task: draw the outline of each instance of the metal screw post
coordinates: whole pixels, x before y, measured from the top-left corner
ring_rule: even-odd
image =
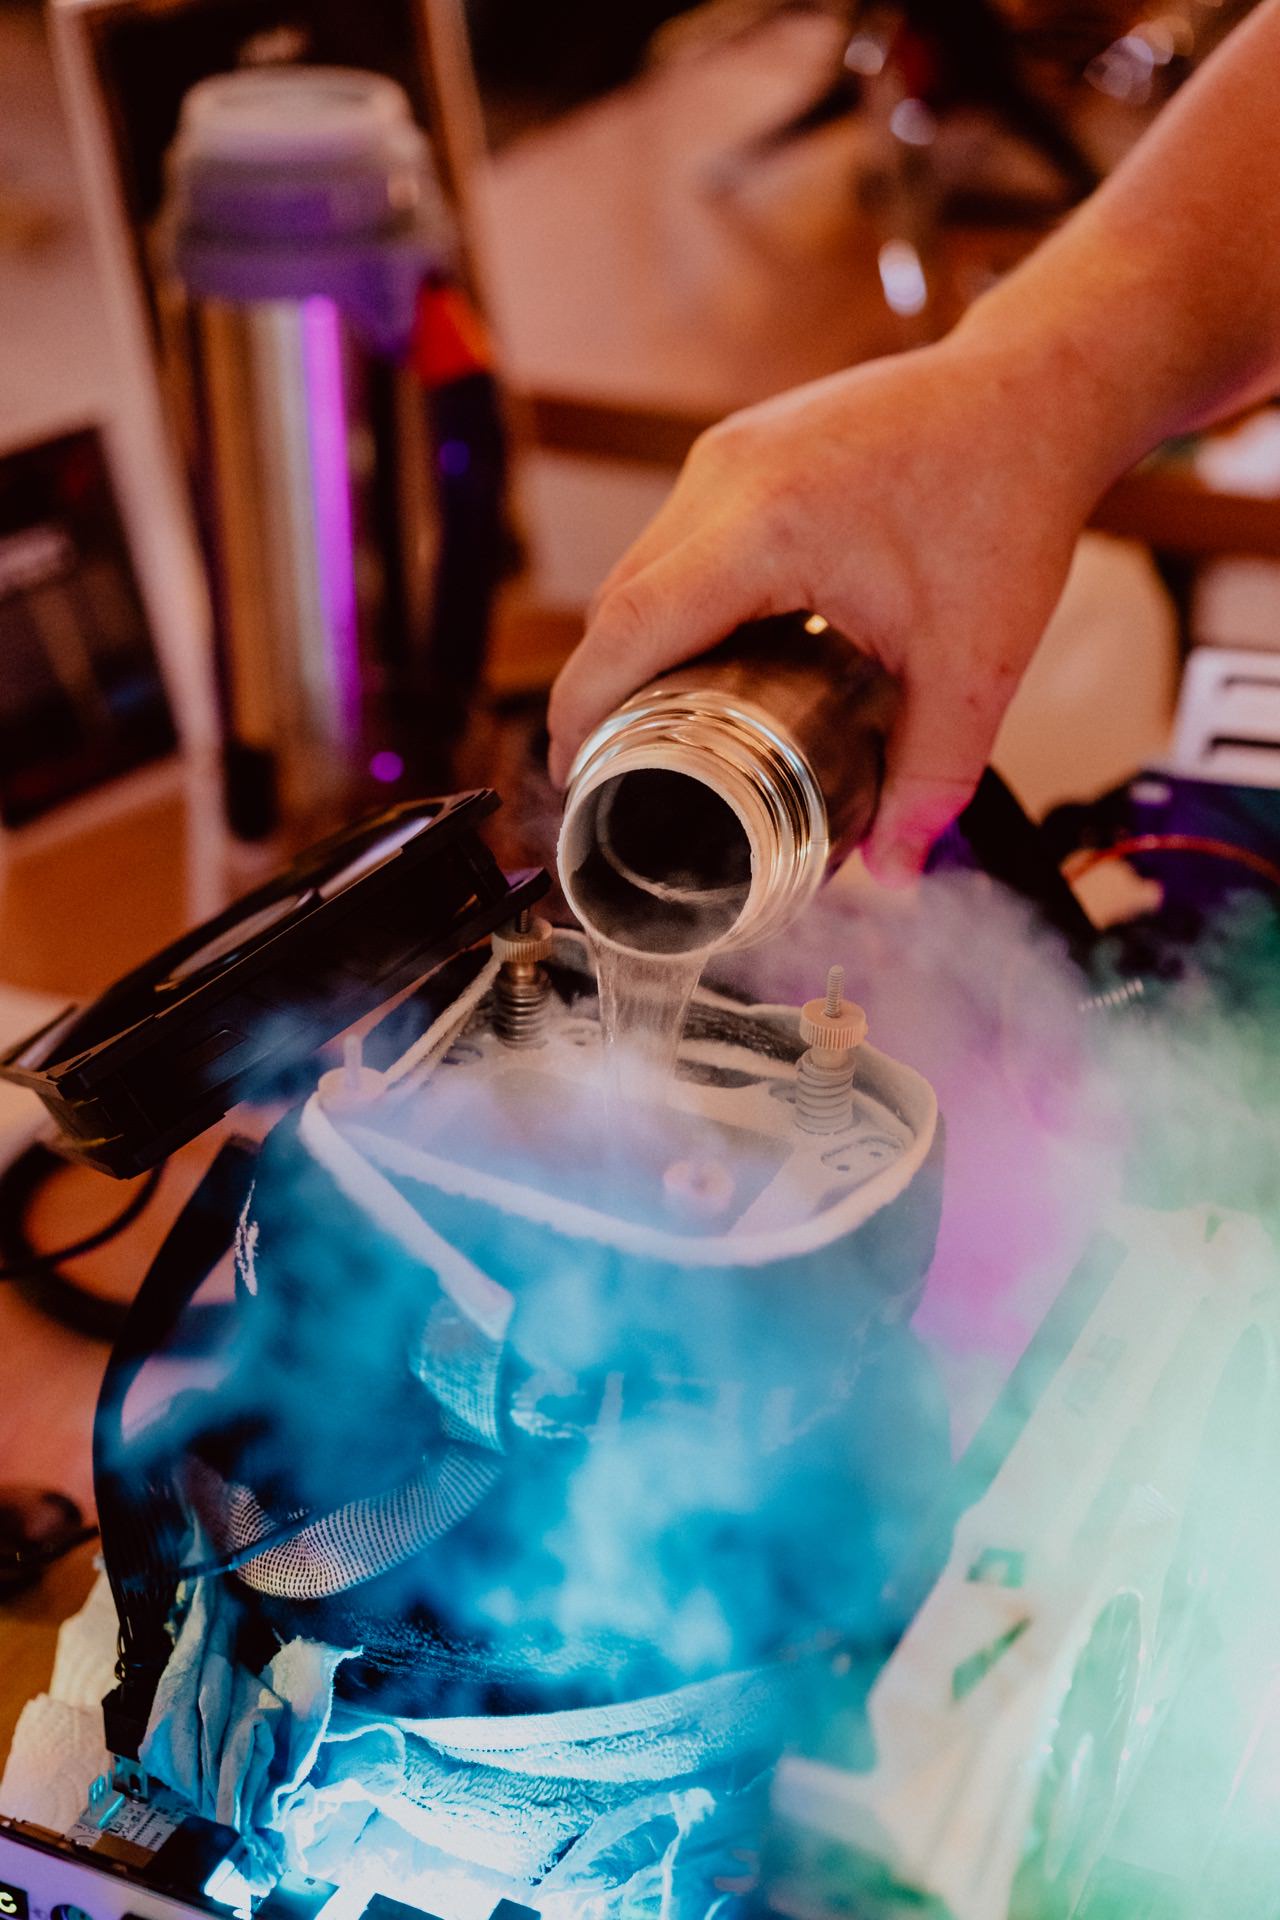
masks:
[[[501,962],[494,986],[493,1026],[496,1036],[508,1047],[531,1049],[546,1044],[551,982],[540,962],[550,954],[553,934],[548,922],[534,917],[527,907],[510,923],[492,936],[493,951]]]
[[[867,1032],[866,1015],[859,1006],[843,997],[844,969],[834,964],[828,971],[825,996],[807,1002],[800,1013],[800,1034],[807,1047],[797,1066],[795,1115],[798,1128],[810,1133],[831,1135],[851,1125],[855,1051]]]

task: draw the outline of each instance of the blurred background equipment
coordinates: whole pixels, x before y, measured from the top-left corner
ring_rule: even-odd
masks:
[[[226,752],[228,817],[235,832],[256,839],[280,829],[295,843],[347,818],[380,792],[445,785],[485,656],[492,595],[512,549],[505,518],[505,433],[482,323],[464,201],[471,84],[445,0],[419,13],[392,0],[352,16],[319,4],[302,17],[208,0],[169,9],[65,4],[54,9],[55,45],[130,404],[123,424],[136,484],[166,505],[138,542],[141,559],[171,582],[169,643],[183,662],[185,739],[198,751],[217,734]],[[192,492],[170,483],[178,444]],[[210,690],[210,633],[217,665],[217,714]]]
[[[1239,9],[1184,0],[1153,15],[1131,6],[987,6],[972,33],[969,9],[740,4],[538,12],[482,0],[431,0],[420,9],[392,0],[354,11],[311,0],[305,10],[202,0],[171,8],[56,0],[52,18],[63,92],[96,238],[117,367],[101,399],[119,444],[122,503],[183,741],[208,744],[216,733],[207,586],[173,441],[195,449],[190,381],[170,381],[162,419],[155,375],[159,338],[180,344],[185,327],[162,288],[162,250],[156,242],[165,160],[186,91],[211,74],[309,63],[359,67],[396,81],[428,138],[467,295],[495,325],[516,458],[509,462],[528,565],[502,596],[479,689],[466,690],[486,570],[467,562],[464,524],[489,551],[492,463],[482,451],[464,474],[433,472],[435,537],[462,559],[435,582],[438,604],[471,609],[435,626],[459,637],[431,669],[433,711],[468,706],[474,729],[464,780],[498,779],[514,795],[512,768],[540,721],[541,695],[576,637],[593,588],[663,495],[681,455],[706,422],[789,384],[933,335],[1030,246],[1084,182],[1045,160],[992,103],[1003,73],[1103,173]],[[1104,523],[1177,554],[1165,571],[1183,597],[1195,554],[1274,543],[1272,500],[1241,504],[1162,465],[1127,480],[1100,509]],[[356,567],[369,625],[382,627],[410,546]],[[455,402],[480,448],[496,452],[496,397],[464,380]],[[392,776],[405,751],[374,740],[361,765]],[[811,118],[808,103],[836,86],[839,111]],[[493,572],[504,572],[512,543],[499,534]],[[1104,673],[1098,700],[1117,708],[1119,692]],[[812,137],[772,139],[793,122]],[[247,815],[265,811],[245,781]],[[468,438],[442,421],[442,441]]]
[[[11,829],[38,818],[60,803],[171,753],[176,739],[156,649],[119,512],[105,446],[97,430],[84,428],[0,455],[0,824]]]
[[[405,94],[387,78],[348,68],[267,68],[207,79],[188,93],[170,156],[164,256],[175,285],[165,307],[171,386],[186,400],[185,439],[213,595],[223,725],[226,811],[234,832],[261,839],[284,823],[298,836],[344,820],[379,786],[416,792],[445,789],[484,659],[489,611],[502,559],[503,436],[483,331],[454,275],[451,228]]]

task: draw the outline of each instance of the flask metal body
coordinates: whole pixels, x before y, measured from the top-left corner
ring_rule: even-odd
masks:
[[[470,552],[482,574],[493,542],[455,496],[487,481],[492,459],[457,413],[464,380],[440,389],[424,383],[423,314],[451,285],[451,228],[436,185],[427,144],[399,87],[379,75],[334,68],[249,69],[200,82],[188,95],[169,159],[164,231],[166,344],[212,589],[229,821],[242,836],[314,837],[402,784],[429,791],[442,784],[482,654],[488,587],[460,605],[458,570]]]
[[[750,623],[700,659],[663,676],[631,698],[587,737],[571,770],[558,853],[560,876],[567,900],[589,932],[617,947],[649,953],[673,953],[755,945],[776,933],[809,903],[827,872],[866,834],[874,817],[883,778],[885,739],[898,703],[897,683],[821,618],[799,613]]]

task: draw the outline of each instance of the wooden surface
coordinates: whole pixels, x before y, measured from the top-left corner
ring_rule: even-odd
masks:
[[[478,196],[504,367],[519,392],[582,397],[708,418],[848,362],[904,343],[904,331],[881,299],[871,228],[855,203],[854,186],[863,130],[848,120],[753,169],[732,191],[720,191],[717,171],[743,140],[777,122],[824,85],[839,54],[840,26],[823,16],[795,12],[704,57],[660,68],[623,90],[511,145],[491,163]]]
[[[1122,478],[1100,501],[1089,522],[1095,529],[1143,543],[1162,553],[1201,558],[1235,554],[1280,558],[1280,495],[1230,492],[1199,479],[1183,458],[1164,462],[1158,458]],[[540,445],[552,451],[638,464],[678,467],[699,435],[713,421],[709,415],[545,392],[530,397],[528,412]],[[516,678],[522,635],[512,630],[512,664],[505,670]],[[545,614],[531,629],[550,637],[551,620]],[[557,667],[581,632],[578,625],[554,663]]]
[[[1200,481],[1183,462],[1145,466],[1122,479],[1101,501],[1092,522],[1100,530],[1144,542],[1164,553],[1203,558],[1235,553],[1280,559],[1280,495],[1231,493]]]
[[[0,1288],[0,1486],[15,1483],[49,1488],[70,1495],[90,1517],[93,1510],[91,1447],[93,1411],[107,1354],[107,1346],[74,1333],[43,1316],[11,1286]],[[32,1589],[0,1605],[0,1762],[6,1753],[21,1704],[48,1683],[59,1622],[82,1603],[92,1579],[94,1548],[88,1545],[54,1566]],[[66,1272],[96,1291],[122,1299],[131,1294],[154,1253],[204,1172],[222,1136],[218,1132],[198,1141],[169,1161],[158,1193],[138,1222],[96,1254],[66,1263]],[[31,1209],[30,1228],[34,1245],[52,1246],[90,1231],[118,1211],[129,1190],[87,1169],[61,1169]]]
[[[8,842],[0,862],[0,980],[73,998],[91,996],[177,935],[187,923],[187,826],[183,801],[160,780],[157,791],[126,811],[77,832],[48,831]],[[92,1514],[91,1435],[93,1410],[108,1349],[45,1318],[13,1285],[0,1285],[0,1483],[56,1488]],[[0,1604],[0,1759],[6,1751],[21,1704],[48,1683],[59,1622],[80,1605],[92,1579],[93,1549],[87,1546],[60,1563],[26,1594]],[[95,1254],[67,1264],[66,1272],[99,1292],[126,1299],[217,1147],[212,1135],[171,1160],[154,1201],[136,1225]],[[67,1167],[36,1199],[28,1225],[35,1246],[55,1246],[91,1231],[118,1212],[130,1190],[87,1169]]]

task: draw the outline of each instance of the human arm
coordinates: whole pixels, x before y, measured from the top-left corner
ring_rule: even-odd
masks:
[[[604,583],[583,641],[557,681],[551,700],[552,772],[561,781],[585,732],[633,689],[754,617],[804,606],[820,613],[899,677],[905,691],[868,858],[886,876],[917,871],[929,844],[973,790],[1002,716],[1059,595],[1077,535],[1105,487],[1160,440],[1269,393],[1280,374],[1280,0],[1266,0],[1183,91],[1128,160],[1065,226],[936,345],[839,374],[731,417],[698,441],[665,507]]]

